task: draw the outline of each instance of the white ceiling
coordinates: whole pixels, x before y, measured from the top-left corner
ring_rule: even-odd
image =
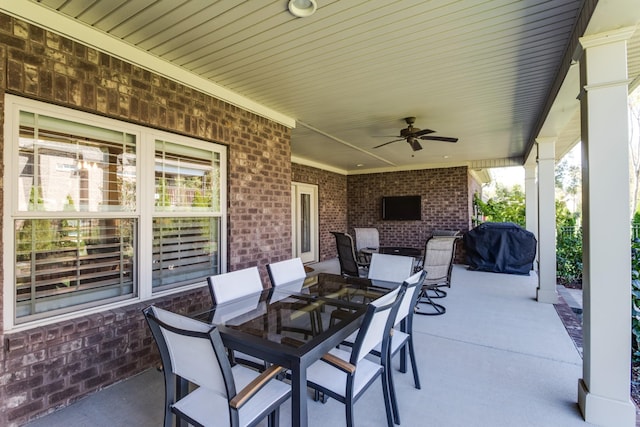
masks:
[[[521,164],[530,144],[542,126],[542,116],[559,69],[569,56],[565,56],[580,9],[595,1],[563,0],[341,0],[318,0],[318,11],[309,18],[296,18],[287,11],[287,0],[39,0],[13,0],[12,5],[0,6],[8,12],[62,33],[79,21],[84,25],[83,41],[109,51],[109,47],[98,40],[106,34],[160,64],[170,63],[166,70],[187,70],[193,77],[240,95],[242,100],[255,103],[296,122],[292,135],[292,154],[295,160],[350,174],[376,170],[469,164],[475,167]],[[639,9],[634,0],[602,0],[596,8],[598,26],[593,31],[638,24],[639,16],[627,8]],[[376,149],[372,148],[398,135],[406,116],[417,116],[415,127],[437,130],[434,135],[459,137],[458,143],[422,141],[423,150],[414,153],[404,140]],[[563,108],[563,114],[553,122],[554,131],[559,137],[559,152],[567,149],[579,138],[575,115]],[[629,47],[629,72],[632,79],[640,75],[640,37],[637,33]],[[570,108],[577,108],[577,86],[564,90]],[[112,48],[110,53],[126,56],[127,49]]]

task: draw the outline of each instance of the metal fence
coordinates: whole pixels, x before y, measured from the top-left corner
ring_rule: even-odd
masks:
[[[577,226],[571,227],[558,227],[557,232],[558,236],[574,236],[581,232],[581,227]],[[632,224],[631,229],[631,239],[635,240],[636,239],[640,239],[640,225],[636,224]]]

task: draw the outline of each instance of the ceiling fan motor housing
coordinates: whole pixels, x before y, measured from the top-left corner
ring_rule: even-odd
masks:
[[[420,129],[412,127],[414,126],[409,125],[408,127],[401,130],[400,135],[402,137],[406,137],[410,136],[414,133],[420,130]]]

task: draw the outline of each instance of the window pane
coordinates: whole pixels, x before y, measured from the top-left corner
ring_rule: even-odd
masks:
[[[195,211],[218,212],[220,208],[220,182],[219,153],[192,147],[182,146],[164,141],[156,141],[155,166],[155,201],[156,211]]]
[[[219,260],[220,256],[218,244],[220,219],[215,217],[208,217],[202,218],[193,217],[189,218],[153,218],[153,276],[152,285],[154,289],[171,285],[183,284],[200,280],[209,275],[218,274],[220,270]]]
[[[15,219],[15,237],[16,319],[30,320],[40,313],[61,312],[88,305],[102,304],[110,300],[133,296],[136,292],[134,268],[135,237],[136,219],[94,219]]]
[[[39,119],[45,116],[21,114],[18,162],[18,210],[22,212],[39,211],[59,212],[64,211],[88,212],[132,211],[136,208],[135,192],[136,188],[136,157],[135,146],[128,143],[134,136],[120,132],[122,142],[106,141],[70,133],[38,127]],[[71,130],[79,125],[71,122],[49,118],[49,121],[57,120],[59,127],[67,122]],[[95,127],[98,137],[101,130],[113,139],[113,133]],[[89,125],[83,128],[94,128]]]
[[[301,223],[300,226],[301,252],[311,252],[311,198],[310,194],[306,194],[302,193],[300,199],[300,219]]]

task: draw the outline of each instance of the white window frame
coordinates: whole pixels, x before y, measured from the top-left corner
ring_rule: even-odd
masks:
[[[216,152],[220,154],[220,210],[209,215],[220,217],[220,267],[223,272],[227,263],[227,146],[155,129],[20,97],[6,93],[5,99],[4,149],[3,154],[5,168],[4,172],[3,225],[3,263],[4,267],[3,308],[4,332],[23,330],[96,313],[115,308],[138,303],[147,300],[199,288],[207,285],[206,280],[157,292],[152,292],[152,244],[153,238],[152,221],[154,214],[155,172],[155,140],[160,139]],[[14,219],[17,213],[17,183],[16,162],[18,147],[17,138],[20,126],[19,110],[41,114],[110,129],[117,129],[136,136],[136,172],[138,178],[136,182],[136,210],[129,215],[138,218],[138,233],[137,272],[138,294],[129,299],[105,304],[17,324],[15,320],[15,284],[14,275],[15,249],[13,243],[15,238]],[[197,211],[190,216],[201,216]],[[96,213],[96,216],[105,216],[105,213]]]

